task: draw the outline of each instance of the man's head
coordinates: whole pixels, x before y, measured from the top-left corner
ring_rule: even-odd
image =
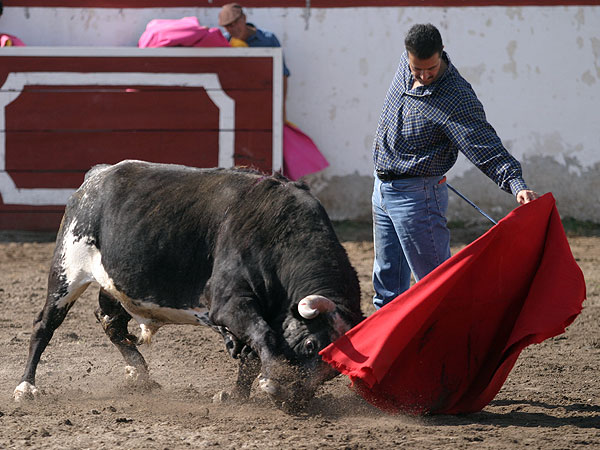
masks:
[[[405,45],[408,55],[410,69],[415,79],[419,81],[422,85],[427,85],[432,83],[438,79],[442,72],[443,63],[442,56],[443,45],[441,35],[435,26],[428,24],[416,24],[409,29],[405,39]]]
[[[2,15],[3,11],[3,2],[0,0],[0,16]]]
[[[246,17],[240,4],[236,3],[230,3],[223,6],[219,14],[219,25],[225,28],[231,37],[243,40],[247,37]]]
[[[431,24],[414,24],[409,30],[405,38],[405,47],[408,52],[420,59],[427,59],[436,54],[441,54],[443,48],[443,44],[441,34],[435,26]]]

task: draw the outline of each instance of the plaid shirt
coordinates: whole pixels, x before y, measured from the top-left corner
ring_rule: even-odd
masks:
[[[430,85],[412,88],[413,79],[405,51],[393,81],[388,91],[378,125],[373,147],[375,169],[420,176],[442,176],[456,163],[459,149],[477,167],[504,190],[516,194],[520,189],[528,189],[522,177],[521,165],[504,147],[492,126],[487,122],[483,108],[471,86],[451,63],[446,52],[442,56],[449,66],[440,78]]]

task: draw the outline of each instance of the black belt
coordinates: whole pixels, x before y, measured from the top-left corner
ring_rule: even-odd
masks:
[[[404,179],[420,177],[420,175],[402,174],[396,173],[389,171],[385,171],[377,170],[376,173],[377,177],[382,181],[389,181],[401,179]]]

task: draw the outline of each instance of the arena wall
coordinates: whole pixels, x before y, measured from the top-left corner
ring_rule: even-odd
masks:
[[[600,223],[600,41],[600,6],[597,1],[579,2],[529,1],[526,6],[513,6],[521,2],[441,2],[363,1],[337,2],[350,7],[336,7],[336,2],[266,1],[245,3],[249,22],[274,32],[280,39],[290,71],[287,105],[287,118],[311,136],[331,164],[327,169],[307,179],[334,219],[369,219],[372,178],[371,146],[383,100],[402,52],[404,34],[413,23],[431,22],[441,30],[446,49],[456,67],[470,81],[486,109],[487,116],[510,152],[522,161],[526,182],[539,193],[554,192],[561,215]],[[148,21],[157,18],[177,18],[194,15],[206,26],[217,26],[217,15],[222,1],[140,1],[135,8],[132,1],[89,2],[6,0],[0,30],[19,36],[29,46],[135,46]],[[498,219],[517,205],[512,197],[501,191],[462,156],[448,177],[454,186]],[[468,221],[482,219],[469,205],[451,194],[449,219]],[[120,4],[128,7],[99,7]]]

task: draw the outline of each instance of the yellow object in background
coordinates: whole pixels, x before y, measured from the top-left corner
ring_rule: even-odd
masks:
[[[232,37],[231,38],[229,42],[232,47],[248,47],[248,44],[244,41],[240,39]]]

